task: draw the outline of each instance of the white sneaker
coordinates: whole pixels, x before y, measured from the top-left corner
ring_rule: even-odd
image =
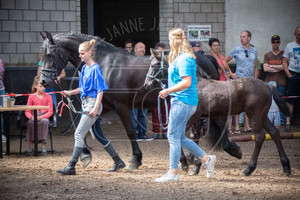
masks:
[[[45,156],[48,154],[47,149],[44,147],[43,146],[41,153],[42,151],[42,155]]]
[[[164,182],[178,182],[179,180],[179,176],[177,175],[170,174],[169,172],[163,175],[159,178],[156,179],[155,182],[163,183]]]
[[[214,166],[216,162],[216,156],[214,155],[210,155],[208,156],[209,158],[207,165],[206,163],[205,165],[207,172],[206,178],[207,176],[207,178],[211,178],[214,172]]]
[[[6,143],[6,136],[4,135],[2,135],[2,143]]]

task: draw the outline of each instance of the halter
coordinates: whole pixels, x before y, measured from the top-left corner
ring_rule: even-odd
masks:
[[[58,46],[56,45],[49,45],[50,47],[48,48],[52,49],[50,48],[55,48],[55,69],[51,68],[53,69],[47,69],[41,68],[40,73],[44,76],[52,79],[53,80],[57,80],[58,74],[58,61],[59,57],[61,58],[64,63],[66,63],[66,62],[61,53],[59,50]],[[44,72],[52,72],[52,75],[50,76],[46,75],[49,74]]]
[[[156,81],[162,84],[162,79],[164,78],[164,74],[163,70],[164,66],[164,52],[162,52],[161,59],[161,64],[159,70],[153,75],[152,75],[148,73],[147,72],[147,77],[148,77],[155,80]],[[160,79],[159,79],[156,77],[160,74],[162,74],[162,78]]]
[[[166,85],[162,83],[162,79],[164,78],[163,67],[164,69],[164,52],[162,52],[161,59],[161,64],[159,70],[154,74],[156,75],[152,75],[148,73],[147,76],[148,77],[155,80],[161,84],[161,88],[164,89],[165,89]],[[167,126],[165,128],[162,123],[161,111],[160,102],[160,98],[158,95],[158,117],[161,129],[164,130],[166,130],[168,127],[169,118],[168,111],[168,107],[167,100],[165,97],[164,101],[165,107],[166,118],[166,122]],[[157,77],[160,73],[162,74],[162,78],[160,79],[157,78]]]

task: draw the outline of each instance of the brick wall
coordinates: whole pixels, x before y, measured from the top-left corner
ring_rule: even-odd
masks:
[[[41,46],[42,39],[40,36],[39,32],[44,31],[48,31],[52,34],[64,32],[80,32],[80,0],[0,0],[0,58],[2,58],[7,66],[12,65],[29,65],[36,64],[38,59],[38,53]]]
[[[224,56],[225,50],[225,0],[160,0],[160,41],[168,44],[168,32],[171,28],[176,27],[182,28],[186,31],[188,25],[211,25],[212,31],[212,37],[215,37],[219,39],[221,43],[221,47],[220,51]],[[203,42],[202,49],[207,52],[209,51],[208,42]]]

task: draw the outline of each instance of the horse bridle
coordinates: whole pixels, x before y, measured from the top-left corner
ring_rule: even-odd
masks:
[[[163,84],[162,81],[163,77],[164,79],[164,74],[163,70],[164,66],[164,52],[162,52],[161,59],[161,64],[159,70],[153,75],[152,75],[148,73],[147,72],[147,77],[148,77],[156,81],[161,84]],[[160,75],[161,73],[162,77],[161,79],[160,79],[156,77]]]
[[[57,45],[49,45],[50,47],[48,48],[55,48],[55,69],[51,68],[53,69],[47,69],[41,68],[40,73],[44,76],[50,78],[54,81],[55,80],[57,80],[58,74],[58,65],[59,61],[58,63],[59,56],[61,58],[64,63],[66,63],[66,62],[63,57]],[[53,74],[50,77],[48,74],[49,72]]]
[[[162,52],[161,59],[161,64],[159,70],[153,75],[147,73],[147,77],[148,77],[155,80],[159,83],[161,84],[161,88],[164,89],[165,89],[166,85],[164,83],[163,85],[162,79],[164,78],[164,74],[163,70],[164,66],[164,52]],[[158,117],[161,129],[163,130],[167,130],[168,126],[169,119],[168,110],[169,112],[168,107],[167,100],[165,97],[164,102],[165,106],[166,120],[166,127],[164,127],[162,123],[161,110],[160,102],[160,98],[158,95]],[[159,75],[162,74],[162,78],[160,79],[156,77]]]

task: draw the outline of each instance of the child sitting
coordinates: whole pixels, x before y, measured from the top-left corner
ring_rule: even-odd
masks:
[[[268,115],[268,117],[271,123],[275,126],[278,130],[281,124],[280,114],[279,109],[272,96],[272,103],[269,110]],[[269,84],[271,84],[275,86],[276,87],[277,87],[277,83],[274,81],[270,81]]]
[[[49,121],[49,117],[51,117],[53,113],[53,104],[51,96],[49,94],[45,93],[45,87],[42,86],[39,82],[39,76],[36,76],[33,83],[32,88],[32,93],[35,95],[30,95],[27,102],[27,105],[44,106],[49,106],[49,109],[47,109],[37,110],[37,116],[38,124],[37,122],[38,134],[38,140],[42,142],[42,155],[47,155],[47,151],[46,147],[48,132]],[[29,110],[26,110],[25,113],[26,117],[29,118],[29,119],[27,123],[26,140],[27,140],[29,144],[29,148],[27,152],[27,155],[31,156],[33,152],[34,129],[34,118],[33,111]]]

